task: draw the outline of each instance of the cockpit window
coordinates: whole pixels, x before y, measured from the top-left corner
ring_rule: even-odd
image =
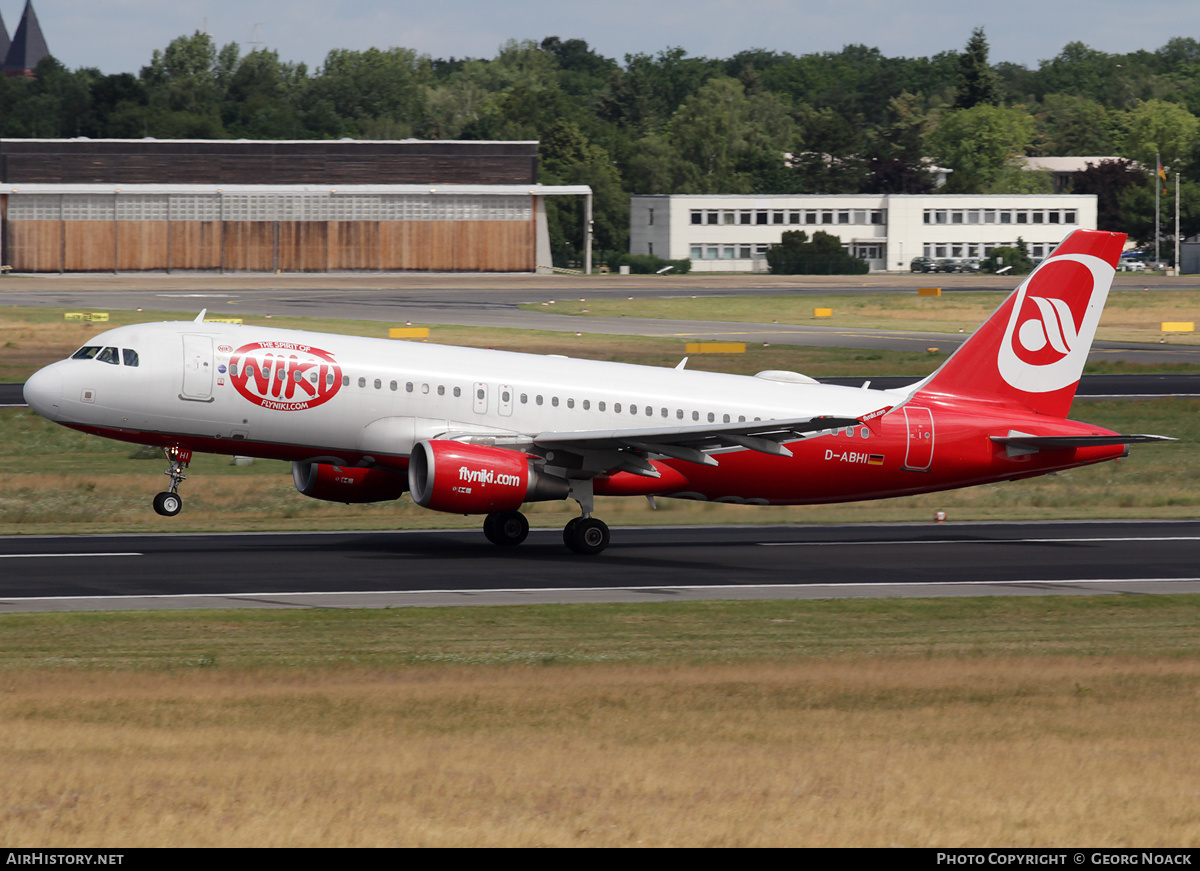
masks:
[[[106,347],[97,355],[96,360],[114,365],[120,365],[120,361],[118,349],[114,347]]]
[[[101,350],[101,346],[86,346],[81,348],[72,355],[71,359],[93,359]]]
[[[139,358],[137,352],[132,349],[122,349],[123,361],[125,366],[137,367],[139,363]]]

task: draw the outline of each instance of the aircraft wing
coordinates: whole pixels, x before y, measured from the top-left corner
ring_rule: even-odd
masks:
[[[789,457],[793,455],[781,442],[801,438],[812,433],[860,425],[860,419],[847,417],[817,416],[805,418],[684,426],[607,430],[548,432],[533,435],[489,436],[486,441],[499,447],[509,447],[539,454],[555,465],[563,465],[599,474],[622,470],[657,478],[658,474],[645,455],[657,455],[715,467],[719,461],[708,452],[728,448],[743,448],[771,455]],[[472,441],[479,441],[478,437],[466,437]]]

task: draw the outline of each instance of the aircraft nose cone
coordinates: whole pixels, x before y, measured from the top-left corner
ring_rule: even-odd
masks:
[[[35,372],[24,385],[23,392],[26,403],[38,414],[51,420],[57,419],[62,395],[62,374],[53,365]]]

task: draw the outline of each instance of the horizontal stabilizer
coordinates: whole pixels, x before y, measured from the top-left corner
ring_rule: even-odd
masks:
[[[991,440],[999,444],[1035,449],[1059,449],[1104,446],[1165,441],[1175,441],[1171,437],[1143,434],[1080,435],[1074,436],[1037,436],[1016,434],[1008,436],[991,436]]]

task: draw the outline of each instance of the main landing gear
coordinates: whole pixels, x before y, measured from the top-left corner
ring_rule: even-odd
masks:
[[[576,517],[566,524],[563,531],[563,541],[572,552],[582,555],[595,555],[603,551],[610,544],[610,533],[606,524],[593,517]],[[503,511],[487,515],[483,527],[484,534],[491,543],[504,548],[521,544],[529,534],[529,522],[520,511]]]
[[[177,448],[165,448],[164,452],[169,462],[169,468],[164,473],[169,477],[171,482],[167,491],[158,493],[153,499],[153,507],[156,513],[163,516],[175,516],[182,510],[183,504],[182,498],[177,491],[180,484],[187,477],[182,470],[190,463],[191,451],[187,449]]]
[[[582,514],[567,523],[563,531],[563,540],[568,549],[577,554],[588,556],[599,554],[609,546],[610,532],[606,524],[591,515],[593,500],[591,480],[572,481],[571,497],[579,502]],[[514,546],[524,541],[529,533],[529,522],[520,511],[512,510],[497,512],[487,515],[482,529],[489,541],[498,546]]]
[[[529,530],[529,522],[520,511],[504,511],[490,514],[486,517],[483,528],[485,535],[490,542],[498,546],[514,546],[523,542],[527,537]]]
[[[564,542],[569,549],[580,555],[596,555],[603,551],[610,544],[610,533],[606,524],[593,517],[579,517],[571,520],[564,528],[563,534]]]

